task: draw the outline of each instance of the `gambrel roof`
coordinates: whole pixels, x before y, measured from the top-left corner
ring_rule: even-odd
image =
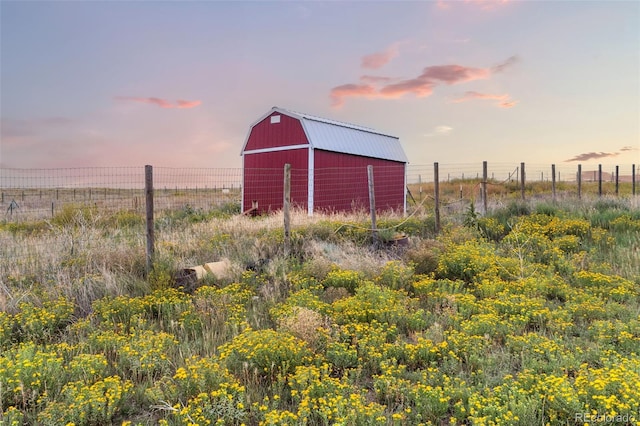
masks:
[[[274,107],[270,111],[254,123],[251,128],[275,112],[298,119],[301,123],[310,145],[315,149],[402,162],[407,163],[407,158],[400,144],[398,137],[382,133],[373,129],[365,127],[288,110]],[[243,146],[244,151],[249,138],[250,132]]]

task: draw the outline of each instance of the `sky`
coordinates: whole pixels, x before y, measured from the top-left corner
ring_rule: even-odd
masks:
[[[251,124],[274,106],[369,127],[399,137],[411,164],[505,163],[570,164],[632,164],[640,161],[640,1],[542,1],[476,0],[308,2],[280,1],[0,1],[0,168],[55,168],[109,166],[137,166],[241,168],[240,153]]]

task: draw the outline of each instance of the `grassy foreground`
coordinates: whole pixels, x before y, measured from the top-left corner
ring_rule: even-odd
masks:
[[[471,208],[448,220],[441,235],[433,235],[433,217],[388,217],[379,221],[382,239],[400,232],[410,237],[409,246],[372,246],[365,216],[294,217],[291,255],[283,255],[282,216],[247,219],[228,211],[206,212],[189,210],[165,214],[157,223],[158,251],[154,272],[144,276],[143,220],[127,211],[104,217],[90,210],[65,211],[51,221],[0,225],[2,247],[25,247],[22,256],[0,261],[0,425],[88,425],[541,425],[640,424],[640,212],[624,201],[602,200],[581,205],[528,204],[513,202],[482,217]],[[206,277],[201,283],[176,287],[176,270],[222,258],[230,259],[232,267],[223,277]]]

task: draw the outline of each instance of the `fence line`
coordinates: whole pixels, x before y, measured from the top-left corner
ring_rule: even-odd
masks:
[[[221,207],[236,213],[242,212],[243,185],[263,184],[259,192],[267,192],[268,206],[263,211],[281,210],[286,199],[292,206],[315,211],[354,210],[370,213],[371,200],[383,212],[390,207],[398,213],[435,215],[435,232],[439,230],[441,213],[450,213],[479,200],[478,211],[488,212],[490,200],[494,204],[510,197],[533,198],[583,198],[588,194],[592,196],[635,197],[637,185],[636,165],[585,167],[579,164],[574,168],[564,165],[550,165],[489,163],[485,161],[481,164],[435,164],[431,166],[411,165],[398,177],[396,167],[372,166],[371,173],[364,167],[336,167],[316,169],[312,175],[304,170],[289,169],[289,196],[284,198],[284,169],[219,169],[148,168],[152,173],[145,175],[146,168],[118,167],[59,169],[0,169],[0,225],[15,222],[55,220],[61,215],[66,218],[80,208],[103,219],[124,212],[124,218],[148,218],[144,233],[136,234],[135,244],[147,252],[147,268],[153,264],[154,237],[162,241],[163,233],[172,232],[172,215],[214,211]],[[46,257],[48,242],[42,242],[42,247],[21,247],[22,239],[0,231],[0,270],[11,270],[11,261]],[[56,240],[72,253],[95,245],[90,234],[50,227]],[[398,184],[401,192],[400,204],[407,200],[408,212],[397,205]],[[253,200],[249,198],[244,203],[251,208]],[[372,184],[375,175],[375,191]]]
[[[64,209],[66,205],[89,205],[101,211],[111,212],[121,210],[143,212],[145,203],[144,183],[146,178],[142,167],[86,167],[61,169],[18,169],[0,168],[0,220],[8,221],[51,218]],[[488,196],[495,195],[496,185],[519,185],[522,199],[526,197],[527,184],[537,182],[549,182],[551,198],[569,194],[580,198],[584,190],[597,183],[597,195],[636,195],[637,182],[636,165],[602,165],[586,167],[582,165],[557,165],[490,163],[439,164],[438,177],[440,183],[460,183],[459,198],[475,199],[475,194],[462,194],[464,182],[478,181],[478,198],[485,202]],[[242,201],[243,170],[239,168],[215,169],[154,167],[154,209],[158,212],[186,208],[209,210],[225,204],[236,205]],[[367,209],[368,203],[366,170],[357,179],[354,170],[348,167],[333,167],[314,170],[315,188],[314,200],[317,205],[331,205],[343,210],[354,208]],[[410,204],[418,203],[430,193],[434,178],[434,166],[408,165],[405,176]],[[249,169],[244,172],[244,183],[251,185],[261,182],[271,188],[282,186],[282,168],[274,169]],[[292,169],[291,195],[293,206],[308,208],[308,175],[306,171]],[[377,195],[382,200],[390,194],[397,183],[390,183],[393,174],[385,174],[385,167],[376,167]],[[271,189],[274,206],[282,206],[282,195],[280,189]],[[346,190],[354,185],[363,186],[362,194],[355,198]],[[620,185],[631,182],[631,187],[621,191]],[[245,200],[243,209],[251,207],[251,200]],[[448,194],[442,193],[443,202]]]

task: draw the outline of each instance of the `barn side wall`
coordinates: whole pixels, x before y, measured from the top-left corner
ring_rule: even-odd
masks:
[[[257,201],[259,214],[282,209],[283,205],[284,173],[284,164],[291,163],[291,194],[292,206],[307,208],[308,160],[308,149],[303,149],[285,150],[273,152],[264,152],[244,155],[243,190],[243,211],[246,211],[252,207],[252,201]]]
[[[245,151],[278,147],[307,144],[308,141],[301,123],[298,119],[294,118],[275,112],[258,123],[251,129],[245,149]],[[271,117],[280,115],[280,121],[277,123],[271,123]]]
[[[372,158],[326,151],[315,149],[314,154],[314,211],[350,211],[354,209],[369,209],[367,166],[372,164],[374,171],[374,176],[376,207],[378,212],[393,210],[400,212],[404,212],[405,194],[405,163]]]

